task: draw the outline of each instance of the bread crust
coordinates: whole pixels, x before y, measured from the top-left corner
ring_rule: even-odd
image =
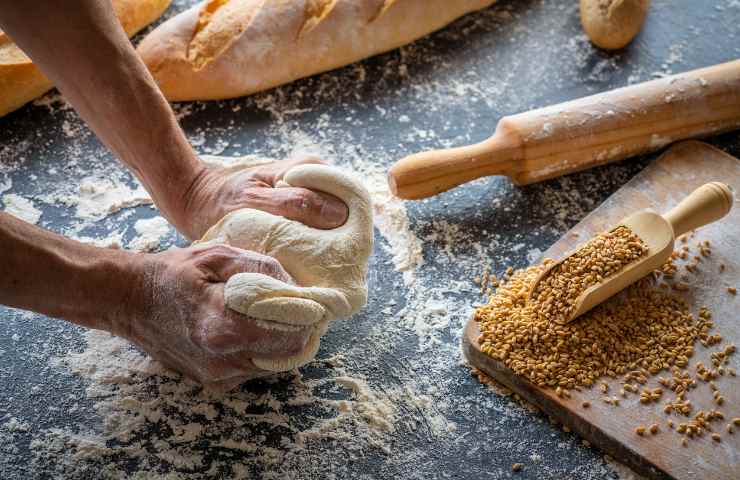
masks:
[[[28,102],[42,95],[51,89],[53,85],[21,50],[13,42],[8,35],[0,31],[0,117],[19,108]],[[131,37],[161,16],[172,0],[111,0],[117,16],[128,36]]]
[[[400,47],[441,28],[463,15],[492,5],[496,0],[208,0],[166,21],[147,36],[137,48],[167,98],[173,101],[227,99],[252,94],[319,73],[331,70]]]
[[[597,46],[604,49],[615,50],[623,48],[632,41],[641,29],[647,16],[650,5],[650,0],[580,0],[580,16],[582,25],[590,40]]]

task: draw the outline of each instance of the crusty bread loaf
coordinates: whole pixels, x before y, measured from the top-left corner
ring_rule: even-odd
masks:
[[[0,117],[22,106],[26,103],[42,95],[54,86],[31,61],[13,42],[8,35],[0,31]],[[125,31],[130,37],[155,20],[163,13],[170,4],[171,0],[112,0],[114,9]]]
[[[147,36],[137,49],[169,100],[202,100],[232,98],[258,92],[308,76],[343,66],[374,55],[400,47],[443,27],[462,15],[492,5],[496,0],[209,0],[166,21]]]

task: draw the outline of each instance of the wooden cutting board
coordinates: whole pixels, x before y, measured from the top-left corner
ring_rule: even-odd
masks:
[[[700,438],[694,437],[685,448],[680,443],[683,436],[668,428],[667,421],[670,417],[676,423],[689,421],[686,417],[664,414],[663,401],[676,395],[663,395],[662,401],[648,405],[639,404],[639,395],[630,394],[616,407],[602,402],[603,393],[597,388],[573,392],[572,399],[560,399],[553,391],[539,388],[480,351],[477,341],[479,334],[477,323],[471,319],[466,327],[463,338],[463,350],[470,363],[523,397],[603,451],[627,464],[638,472],[651,478],[700,479],[740,479],[740,426],[730,435],[723,429],[731,418],[740,416],[740,377],[724,376],[715,381],[726,400],[721,408],[714,403],[709,386],[703,382],[686,396],[694,405],[692,416],[699,410],[718,409],[724,413],[726,421],[711,423],[714,431],[722,433],[721,442],[717,443],[706,433]],[[543,258],[560,258],[597,233],[606,230],[631,213],[648,208],[664,214],[698,186],[711,181],[723,181],[740,192],[740,160],[704,143],[689,141],[675,145],[588,216],[543,254]],[[683,294],[695,313],[700,306],[708,306],[716,323],[711,332],[722,334],[723,346],[731,342],[740,347],[740,294],[733,296],[726,289],[731,286],[740,287],[740,203],[728,216],[716,223],[699,230],[689,244],[693,248],[697,240],[710,240],[712,247],[711,259],[701,262],[701,271],[691,280],[692,290]],[[717,347],[705,348],[697,343],[695,355],[690,360],[690,370],[693,376],[696,361],[711,367],[710,355]],[[659,424],[660,432],[654,435],[637,436],[635,426]],[[617,379],[605,379],[610,386],[608,396],[619,395],[622,383]],[[740,351],[732,355],[729,366],[740,371]],[[645,387],[656,388],[660,386],[653,376]],[[588,399],[592,406],[585,410],[581,405]],[[719,274],[720,264],[725,264],[725,271]]]

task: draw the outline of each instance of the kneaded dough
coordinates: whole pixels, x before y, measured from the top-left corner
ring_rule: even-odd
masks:
[[[367,263],[373,247],[372,205],[369,194],[358,180],[339,169],[323,165],[300,165],[289,170],[279,186],[299,187],[330,193],[345,202],[349,211],[348,221],[342,226],[333,230],[322,230],[311,228],[299,222],[253,209],[243,209],[229,214],[207,232],[199,243],[217,244],[222,243],[272,256],[277,259],[298,284],[291,285],[260,273],[241,273],[230,278],[224,288],[227,307],[258,320],[263,327],[279,329],[311,325],[313,329],[310,339],[303,351],[294,357],[279,359],[253,359],[255,365],[265,370],[277,372],[290,370],[313,359],[319,347],[320,339],[332,321],[348,317],[359,311],[367,301]]]

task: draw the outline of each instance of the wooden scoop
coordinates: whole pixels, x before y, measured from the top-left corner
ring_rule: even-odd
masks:
[[[508,175],[516,185],[525,185],[660,149],[672,142],[740,128],[740,60],[722,64],[606,92],[561,104],[501,118],[494,136],[478,144],[465,147],[419,153],[402,159],[390,169],[388,180],[391,191],[402,199],[418,199],[432,196],[483,176]]]
[[[660,267],[667,261],[674,249],[675,238],[697,228],[716,221],[728,214],[732,207],[734,198],[731,188],[723,183],[713,182],[699,187],[674,208],[664,216],[647,210],[636,213],[626,218],[617,226],[626,226],[648,246],[648,253],[619,272],[607,278],[602,282],[587,289],[576,299],[575,306],[569,318],[565,319],[565,323],[570,322]],[[554,268],[565,260],[568,256],[544,270],[535,282],[530,293],[530,299],[540,281]]]

